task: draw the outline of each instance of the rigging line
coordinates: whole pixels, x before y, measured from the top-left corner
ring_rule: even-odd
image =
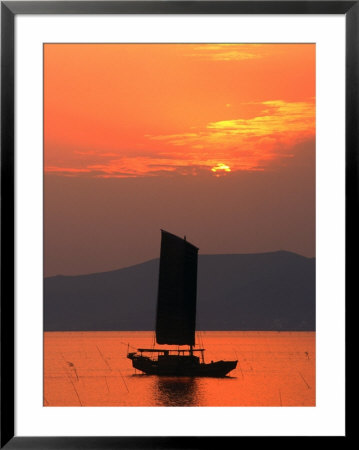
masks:
[[[203,334],[201,328],[200,319],[197,313],[197,321],[199,330],[197,331],[198,335],[199,344],[203,349],[204,344],[203,343]]]
[[[136,347],[133,346],[128,343],[125,343],[121,341],[120,344],[125,345],[127,348],[127,346],[133,349],[137,350]]]

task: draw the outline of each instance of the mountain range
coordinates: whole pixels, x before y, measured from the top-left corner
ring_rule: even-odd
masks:
[[[268,253],[247,254],[200,255],[198,259],[197,310],[197,330],[261,330],[315,331],[315,258],[309,258],[285,251]],[[55,276],[44,279],[44,331],[99,331],[122,330],[153,330],[155,326],[157,289],[158,283],[159,259],[154,259],[143,263],[113,271],[75,276]]]

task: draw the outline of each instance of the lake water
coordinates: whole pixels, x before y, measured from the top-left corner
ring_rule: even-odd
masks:
[[[44,337],[44,406],[315,406],[315,332],[205,332],[201,331],[197,336],[197,342],[206,348],[205,357],[206,362],[218,360],[239,360],[237,368],[224,378],[190,378],[150,376],[136,373],[132,366],[132,361],[126,358],[128,343],[131,348],[151,348],[153,344],[153,332],[45,332]]]

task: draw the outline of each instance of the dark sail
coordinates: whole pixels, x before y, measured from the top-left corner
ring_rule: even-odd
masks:
[[[198,248],[186,241],[172,234],[162,230],[158,297],[157,308],[156,339],[158,344],[187,345],[195,345],[195,340],[196,301],[197,281],[197,266]]]

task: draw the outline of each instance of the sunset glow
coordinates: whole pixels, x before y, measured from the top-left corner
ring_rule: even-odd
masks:
[[[221,163],[219,163],[214,167],[212,167],[211,171],[216,173],[220,173],[221,171],[226,172],[231,172],[231,170],[229,166],[225,164]]]
[[[286,164],[293,156],[294,146],[315,138],[315,46],[307,44],[81,44],[46,44],[44,52],[44,123],[45,173],[60,176],[75,177],[116,178],[184,175],[188,176],[230,174],[240,171],[258,171],[273,170]]]
[[[43,407],[316,407],[316,336],[315,332],[316,292],[316,44],[229,44],[207,43],[185,44],[49,44],[44,44],[44,93],[43,253],[43,355]]]

